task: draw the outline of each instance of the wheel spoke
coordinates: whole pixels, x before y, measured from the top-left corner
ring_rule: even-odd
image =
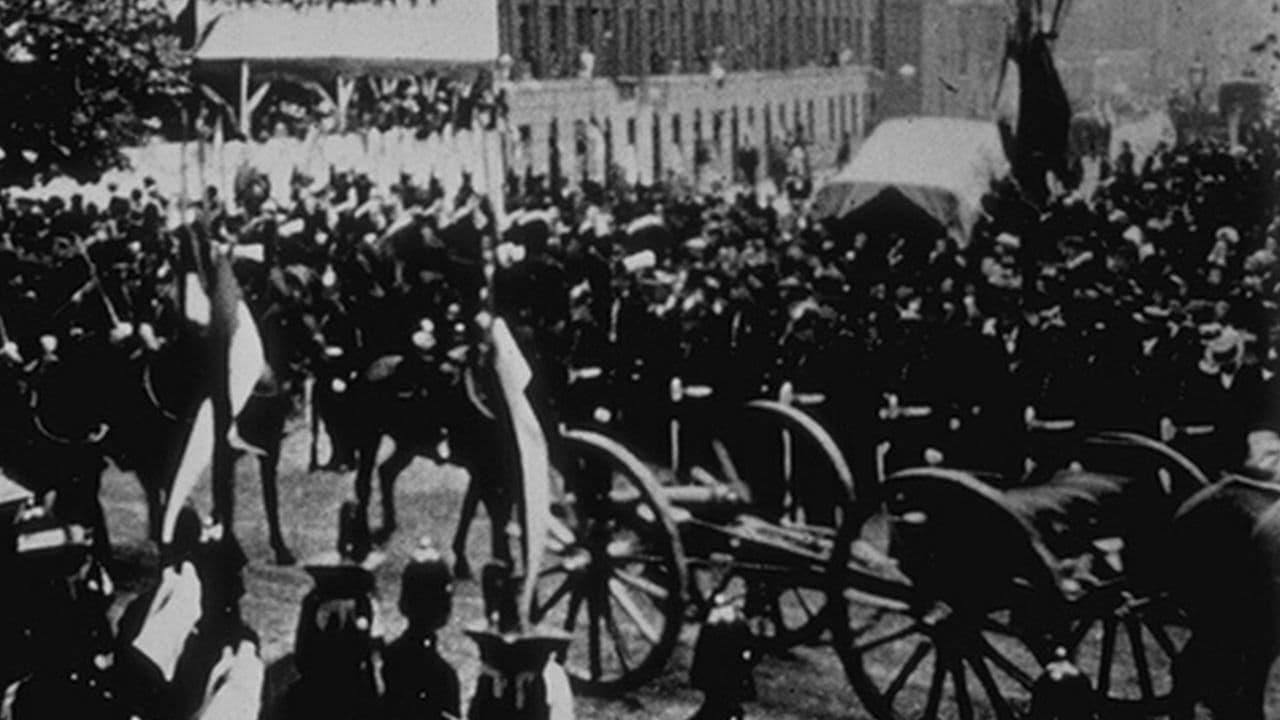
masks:
[[[1103,635],[1101,653],[1099,660],[1097,686],[1099,695],[1106,699],[1110,686],[1116,641],[1118,621],[1112,618],[1106,618],[1103,623]]]
[[[979,636],[978,640],[983,653],[987,655],[994,665],[1009,677],[1021,685],[1026,689],[1030,690],[1034,683],[1033,679],[1021,668],[997,649],[984,637]]]
[[[618,580],[610,579],[608,585],[609,593],[649,643],[656,646],[660,641],[660,634],[635,603],[634,599],[622,584]]]
[[[1139,687],[1144,700],[1151,700],[1155,694],[1142,631],[1142,626],[1136,618],[1130,617],[1125,620],[1126,631],[1130,639],[1130,646],[1138,677]]]
[[[605,618],[606,626],[615,648],[615,654],[618,659],[624,674],[629,673],[632,667],[627,650],[625,641],[614,617],[612,610],[606,602],[607,612]]]
[[[537,622],[546,616],[547,611],[556,605],[572,588],[576,583],[577,578],[573,575],[566,575],[563,580],[547,598],[545,602],[539,603],[535,602],[535,606],[532,619]]]
[[[970,663],[989,700],[998,720],[1015,720],[1014,713],[1001,693],[990,668],[982,657],[970,657]]]
[[[917,632],[922,626],[918,623],[914,622],[906,627],[890,633],[868,642],[855,645],[853,651],[858,654],[864,654],[876,648],[908,636]]]
[[[940,648],[934,659],[932,675],[923,718],[936,719],[938,715],[945,678],[945,663]]]
[[[601,598],[598,589],[588,597],[588,628],[590,677],[594,679],[601,679],[603,674],[601,612],[601,603],[607,603],[607,598]]]
[[[580,613],[585,596],[585,592],[580,588],[573,591],[565,618],[564,623],[564,628],[567,633],[572,634],[576,627],[577,617]]]
[[[664,601],[668,599],[669,593],[667,589],[648,579],[625,570],[617,569],[613,574],[621,582],[659,601]]]
[[[951,674],[955,688],[956,704],[960,720],[973,720],[974,713],[967,685],[967,679],[962,658],[956,657],[951,660]]]
[[[1167,629],[1157,621],[1148,618],[1145,622],[1148,629],[1166,655],[1171,660],[1176,659],[1178,652],[1176,645],[1168,633]]]
[[[917,646],[900,670],[898,674],[884,691],[884,695],[888,705],[892,706],[893,700],[905,686],[910,677],[933,649],[929,640],[923,640]]]
[[[808,619],[812,620],[818,616],[818,613],[813,610],[801,589],[792,587],[789,591],[797,598],[797,602],[805,613]]]
[[[663,566],[667,561],[667,557],[660,555],[649,555],[630,553],[619,553],[609,552],[609,560],[616,565],[630,565],[634,564]]]

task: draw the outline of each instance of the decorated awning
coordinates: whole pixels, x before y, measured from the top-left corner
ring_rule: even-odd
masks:
[[[492,64],[499,57],[497,0],[437,0],[417,3],[325,3],[298,7],[264,4],[201,6],[203,33],[196,56],[203,65],[250,62],[256,72],[274,69],[319,70],[341,74],[391,68],[410,70],[438,67]]]

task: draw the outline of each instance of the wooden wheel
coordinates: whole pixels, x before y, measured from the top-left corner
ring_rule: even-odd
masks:
[[[1079,601],[1070,644],[1076,664],[1089,679],[1105,708],[1104,715],[1110,717],[1171,717],[1176,709],[1174,686],[1174,665],[1191,640],[1191,629],[1185,614],[1168,593],[1138,597],[1128,592],[1106,590]]]
[[[737,519],[736,529],[751,541],[749,550],[732,559],[732,576],[720,593],[741,594],[747,615],[766,650],[780,651],[818,638],[828,626],[826,582],[827,561],[839,527],[853,504],[853,483],[850,470],[834,439],[812,417],[795,407],[764,399],[749,403],[717,432],[717,474],[744,489],[749,499],[747,512]]]
[[[1109,715],[1155,717],[1174,713],[1174,662],[1190,641],[1191,631],[1187,617],[1170,593],[1170,574],[1180,572],[1178,555],[1170,551],[1170,536],[1178,506],[1210,484],[1207,477],[1192,461],[1166,445],[1136,433],[1104,432],[1087,437],[1069,458],[1078,468],[1077,473],[1105,473],[1116,480],[1114,497],[1101,499],[1089,523],[1080,522],[1091,547],[1089,573],[1096,581],[1082,586],[1073,605],[1074,625],[1069,645],[1081,670],[1086,674]],[[1059,484],[1072,482],[1070,471]]]
[[[868,711],[883,720],[992,717],[1002,720],[1028,717],[1034,683],[1057,638],[1063,634],[1064,603],[1048,551],[1040,543],[1034,530],[1004,503],[999,493],[968,475],[953,471],[922,469],[899,473],[886,482],[884,512],[847,525],[839,536],[833,561],[846,563],[842,578],[833,566],[830,586],[834,645],[852,685]]]
[[[661,672],[679,639],[685,603],[686,571],[682,548],[670,511],[653,476],[637,458],[617,442],[596,432],[570,429],[563,434],[563,459],[558,469],[564,479],[565,495],[554,511],[558,527],[553,531],[547,563],[541,572],[530,615],[534,622],[559,626],[573,637],[564,661],[576,691],[610,696],[634,688]]]

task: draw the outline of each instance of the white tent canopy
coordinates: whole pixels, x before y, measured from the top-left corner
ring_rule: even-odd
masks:
[[[254,5],[221,9],[205,16],[212,20],[197,55],[204,62],[234,61],[269,62],[365,62],[372,63],[425,62],[462,64],[491,64],[499,57],[497,0],[437,0],[431,3],[363,4],[328,4],[296,8],[282,5]]]
[[[896,190],[935,219],[960,240],[966,241],[981,211],[980,201],[993,182],[1010,172],[997,126],[990,122],[951,118],[909,117],[888,120],[879,125],[863,144],[851,162],[820,189],[815,200],[815,208],[822,217],[844,216],[862,207],[888,189]]]

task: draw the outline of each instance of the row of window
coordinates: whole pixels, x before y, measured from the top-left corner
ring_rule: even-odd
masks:
[[[585,49],[595,57],[595,74],[630,75],[706,71],[715,63],[727,69],[781,69],[805,65],[868,61],[868,38],[875,15],[863,9],[873,5],[865,0],[784,0],[647,0],[636,5],[634,0],[508,0],[515,4],[506,38],[508,52],[523,66],[520,71],[536,77],[572,76],[582,72],[581,55]]]
[[[781,142],[787,146],[798,141],[808,145],[821,142],[831,147],[849,140],[860,131],[865,118],[859,113],[866,112],[870,117],[875,114],[874,96],[868,96],[869,107],[860,109],[856,93],[813,100],[734,106],[726,109],[705,111],[695,108],[690,119],[680,113],[653,114],[650,141],[652,148],[676,147],[695,151],[726,147],[735,155],[741,147],[749,145],[758,149]],[[588,123],[596,124],[605,138],[606,153],[612,157],[619,141],[634,147],[641,140],[637,117],[626,118],[624,127],[615,129],[610,119],[575,120],[569,128],[556,119],[550,122],[546,139],[551,155],[557,154],[562,137],[576,143],[576,152],[581,155],[587,153],[584,129]],[[518,139],[530,152],[533,148],[533,126],[524,123],[518,127]],[[654,177],[662,177],[664,164],[661,152],[654,152],[652,158]],[[825,127],[819,127],[820,111],[826,105]]]

